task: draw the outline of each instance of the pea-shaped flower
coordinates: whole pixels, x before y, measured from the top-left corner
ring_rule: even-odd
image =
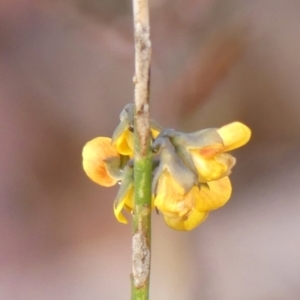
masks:
[[[126,105],[119,117],[120,118],[120,122],[114,131],[112,137],[112,143],[120,154],[128,156],[133,157],[134,149],[134,136],[133,132],[134,124],[134,106],[131,102],[130,104]],[[161,127],[155,121],[151,119],[150,122],[150,128],[153,139],[158,135],[161,130]]]
[[[84,147],[82,152],[83,162],[83,168],[88,177],[93,181],[103,186],[108,187],[115,185],[120,179],[121,175],[119,167],[120,163],[120,155],[117,151],[115,147],[111,143],[111,139],[107,137],[97,137],[86,143]]]
[[[206,184],[202,184],[198,183],[196,175],[184,165],[168,138],[158,138],[151,147],[155,150],[160,149],[160,161],[159,166],[155,172],[153,183],[153,192],[155,196],[154,204],[163,215],[166,223],[171,227],[177,230],[190,230],[194,228],[204,221],[208,215],[209,211],[216,209],[224,205],[230,197],[231,193],[231,185],[227,176],[217,181],[212,181]]]
[[[128,158],[119,154],[116,148],[112,145],[110,137],[98,137],[88,142],[84,147],[82,152],[83,160],[83,168],[88,177],[95,182],[103,186],[108,187],[115,185],[119,181],[121,184],[117,197],[114,203],[114,212],[118,221],[122,223],[128,223],[122,212],[124,208],[128,211],[131,212],[133,208],[133,177],[132,166],[128,166]]]
[[[186,194],[180,183],[179,184],[169,172],[164,172],[159,179],[157,194],[154,204],[159,210],[163,214],[166,224],[170,227],[177,230],[192,230],[204,221],[207,217],[210,211],[221,207],[228,201],[231,195],[231,185],[228,177],[224,177],[218,180],[207,183],[207,186],[203,185],[200,187],[193,186]]]
[[[236,161],[234,157],[227,153],[227,152],[242,146],[248,142],[252,133],[249,128],[240,122],[234,122],[222,127],[219,129],[207,129],[192,133],[183,133],[168,129],[163,131],[159,136],[168,136],[175,147],[177,153],[181,158],[187,167],[194,171],[198,176],[200,182],[207,182],[219,179],[230,174],[232,168],[235,164]]]
[[[190,133],[181,133],[169,128],[161,131],[161,127],[151,120],[150,128],[153,139],[152,150],[159,153],[154,160],[154,171],[152,189],[152,209],[154,205],[163,215],[168,226],[177,230],[192,230],[206,219],[209,212],[222,206],[227,202],[231,195],[232,188],[228,177],[235,162],[235,158],[226,152],[242,146],[247,143],[251,135],[250,128],[239,122],[232,123],[218,129],[212,128]],[[134,164],[132,159],[134,153],[133,130],[133,104],[125,107],[120,116],[120,123],[115,130],[111,139],[107,137],[98,137],[88,142],[83,149],[83,169],[91,180],[107,188],[120,182],[120,187],[114,203],[114,213],[118,221],[122,223],[128,223],[123,213],[124,209],[131,213],[134,207],[134,181],[133,174]]]
[[[195,200],[196,200],[195,195],[199,189],[198,187],[194,186],[188,191],[176,180],[168,170],[165,170],[160,176],[158,180],[157,189],[157,194],[154,201],[154,204],[161,213],[163,214],[166,224],[172,228],[178,230],[190,230],[194,228],[204,221],[209,214],[206,212],[197,210]]]

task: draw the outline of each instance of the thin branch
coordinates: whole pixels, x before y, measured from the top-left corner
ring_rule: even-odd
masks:
[[[135,48],[135,74],[134,78],[135,88],[135,92],[136,122],[136,129],[140,139],[141,149],[141,155],[146,156],[147,141],[149,138],[149,95],[150,73],[151,47],[148,2],[147,0],[133,0],[134,24]]]
[[[134,24],[135,48],[135,74],[134,78],[135,88],[135,115],[134,138],[135,142],[134,165],[134,184],[135,188],[132,247],[132,300],[145,300],[149,299],[150,261],[151,257],[151,191],[152,169],[152,156],[149,149],[150,143],[149,112],[149,94],[150,72],[151,44],[149,36],[150,34],[148,0],[133,0]]]

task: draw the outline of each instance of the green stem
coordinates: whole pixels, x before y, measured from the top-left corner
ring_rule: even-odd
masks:
[[[133,223],[132,252],[132,300],[145,300],[149,299],[150,262],[151,260],[151,187],[152,159],[151,155],[148,155],[143,158],[135,159],[134,167],[135,189],[135,201]]]

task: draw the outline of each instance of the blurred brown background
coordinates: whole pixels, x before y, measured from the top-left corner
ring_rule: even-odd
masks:
[[[151,29],[153,48],[151,113],[162,126],[191,131],[208,127],[217,127],[236,120],[244,122],[254,130],[251,144],[235,153],[238,159],[232,178],[235,193],[227,206],[211,214],[207,221],[193,232],[175,232],[165,226],[161,216],[154,214],[151,298],[158,300],[300,300],[300,248],[299,232],[300,226],[300,164],[299,160],[300,142],[300,44],[299,39],[300,1],[234,0],[151,0]],[[118,121],[118,115],[124,105],[133,99],[133,51],[131,2],[111,0],[0,0],[0,136],[1,140],[0,201],[0,299],[15,300],[68,300],[129,299],[130,249],[131,228],[117,223],[113,215],[112,204],[116,190],[103,188],[88,180],[81,168],[81,150],[84,143],[95,136],[111,134]]]

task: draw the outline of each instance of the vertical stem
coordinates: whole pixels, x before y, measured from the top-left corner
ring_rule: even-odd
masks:
[[[151,44],[149,36],[150,34],[148,0],[133,0],[134,27],[135,47],[135,74],[134,78],[135,90],[134,142],[135,140],[134,167],[134,183],[135,189],[132,246],[132,300],[149,300],[150,258],[151,260],[151,196],[152,164],[152,157],[149,149],[150,143],[149,112],[149,94],[150,72]]]

